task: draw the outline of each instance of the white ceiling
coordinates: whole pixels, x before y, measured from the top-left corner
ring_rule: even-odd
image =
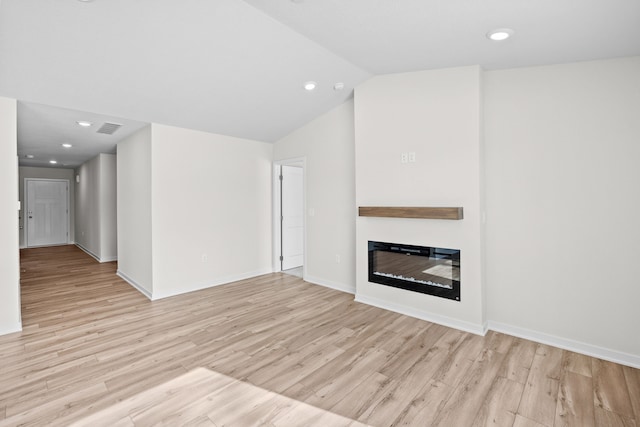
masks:
[[[55,167],[70,168],[78,167],[87,160],[93,158],[99,153],[115,153],[117,142],[147,125],[146,123],[102,115],[19,101],[17,112],[19,118],[18,123],[18,154],[21,166],[44,167],[52,167],[49,161],[54,159],[58,162]],[[110,123],[122,125],[111,135],[97,132],[104,123]],[[76,121],[87,121],[91,123],[91,127],[80,127]],[[65,148],[61,144],[71,144],[72,148]],[[27,158],[30,154],[34,159]]]
[[[636,0],[302,0],[298,5],[289,0],[244,0],[319,44],[373,74],[381,74],[479,64],[486,69],[499,69],[636,55],[640,54],[640,1]],[[514,38],[502,43],[491,42],[484,36],[491,30],[505,27],[515,30]]]
[[[354,87],[376,74],[478,64],[487,69],[518,67],[635,55],[640,55],[640,0],[212,0],[95,0],[87,3],[76,0],[2,0],[0,7],[0,95],[24,101],[23,107],[35,103],[129,119],[142,123],[155,122],[270,142],[275,141],[350,97]],[[504,43],[492,42],[485,37],[486,31],[500,27],[514,28],[516,35]],[[34,118],[20,113],[20,147],[27,128],[37,125]],[[301,85],[310,79],[319,83],[316,92],[305,92]],[[61,124],[48,129],[49,134],[71,132]],[[332,88],[335,82],[344,82],[345,90],[336,92]],[[38,142],[44,146],[49,139],[44,135]]]

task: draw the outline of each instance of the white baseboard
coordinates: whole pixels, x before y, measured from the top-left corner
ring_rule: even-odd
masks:
[[[0,336],[23,331],[22,330],[22,324],[23,323],[19,322],[15,324],[8,327],[4,326],[1,330],[0,328]]]
[[[413,308],[368,296],[356,295],[355,301],[388,310],[445,326],[479,335],[485,335],[487,331],[491,330],[586,355],[640,369],[640,356],[634,355],[548,334],[493,321],[480,325],[422,311]],[[156,300],[251,278],[273,272],[269,269],[224,277],[212,282],[196,284],[185,287],[178,292],[162,294],[155,293],[152,295],[145,289],[118,270],[116,274],[151,300]],[[356,294],[355,287],[307,275],[304,280],[310,283],[349,293]],[[21,325],[14,328],[0,330],[0,335],[21,331]]]
[[[330,288],[336,290],[352,294],[355,294],[356,290],[355,285],[349,285],[331,281],[324,279],[308,275],[303,278],[304,281],[314,284]]]
[[[79,243],[75,243],[75,247],[76,246],[86,253],[91,256],[99,262],[102,263],[108,262],[117,261],[117,256],[104,257],[104,258],[99,256],[91,251],[80,244]]]
[[[373,297],[356,294],[355,301],[370,305],[416,318],[460,330],[483,336],[487,333],[487,324],[477,324],[422,311],[414,308],[378,299]]]
[[[490,320],[488,325],[490,330],[552,346],[612,362],[629,366],[636,368],[640,368],[640,356],[630,354],[609,349],[577,341],[535,331]]]
[[[152,295],[150,299],[155,300],[166,298],[205,289],[230,283],[272,273],[271,267],[266,269],[258,270],[227,276],[211,281],[190,284],[182,286],[179,290],[166,292],[152,292]]]
[[[75,246],[76,246],[83,251],[92,257],[99,262],[100,262],[100,258],[94,253],[90,250],[86,248],[82,245],[78,243],[76,243]]]
[[[134,280],[123,273],[119,270],[116,270],[116,275],[123,279],[125,281],[141,293],[150,300],[153,300],[151,293],[148,291]]]

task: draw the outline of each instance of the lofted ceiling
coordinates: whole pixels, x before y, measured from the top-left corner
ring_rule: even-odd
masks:
[[[486,69],[509,68],[625,56],[640,55],[640,0],[622,0],[230,0],[0,0],[0,96],[19,99],[19,148],[23,154],[26,142],[42,147],[39,155],[46,156],[46,147],[60,149],[60,135],[74,133],[75,120],[56,121],[71,110],[102,116],[105,122],[114,117],[130,119],[133,127],[155,122],[272,143],[349,98],[357,85],[377,74],[478,64]],[[489,30],[504,27],[515,30],[512,39],[495,43],[484,37]],[[312,80],[319,84],[314,92],[303,91],[303,83]],[[127,133],[112,134],[112,144]],[[344,90],[333,90],[334,83],[344,83]],[[87,147],[100,146],[87,140]],[[47,122],[46,132],[38,125]]]
[[[292,0],[244,0],[289,27],[372,74],[382,74],[480,64],[484,69],[501,69],[637,55],[640,54],[640,2],[636,0],[295,0],[292,6]],[[490,42],[485,36],[490,30],[507,27],[515,31],[514,37],[503,43]]]

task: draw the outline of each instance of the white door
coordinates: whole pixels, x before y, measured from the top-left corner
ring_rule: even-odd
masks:
[[[26,243],[28,247],[53,245],[68,244],[68,180],[56,180],[26,179],[26,216],[25,221],[27,238]]]
[[[281,218],[282,222],[281,227],[281,252],[282,270],[287,270],[293,268],[303,266],[304,250],[304,228],[303,217],[304,213],[303,192],[303,168],[283,165],[281,169]]]

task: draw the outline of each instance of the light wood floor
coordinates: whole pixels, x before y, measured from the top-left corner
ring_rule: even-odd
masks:
[[[640,370],[492,332],[480,337],[354,302],[353,296],[304,282],[299,278],[282,274],[272,274],[152,303],[115,275],[115,263],[99,264],[74,246],[22,250],[23,332],[0,337],[0,426],[31,425],[216,425],[367,425],[463,426],[640,426]]]

